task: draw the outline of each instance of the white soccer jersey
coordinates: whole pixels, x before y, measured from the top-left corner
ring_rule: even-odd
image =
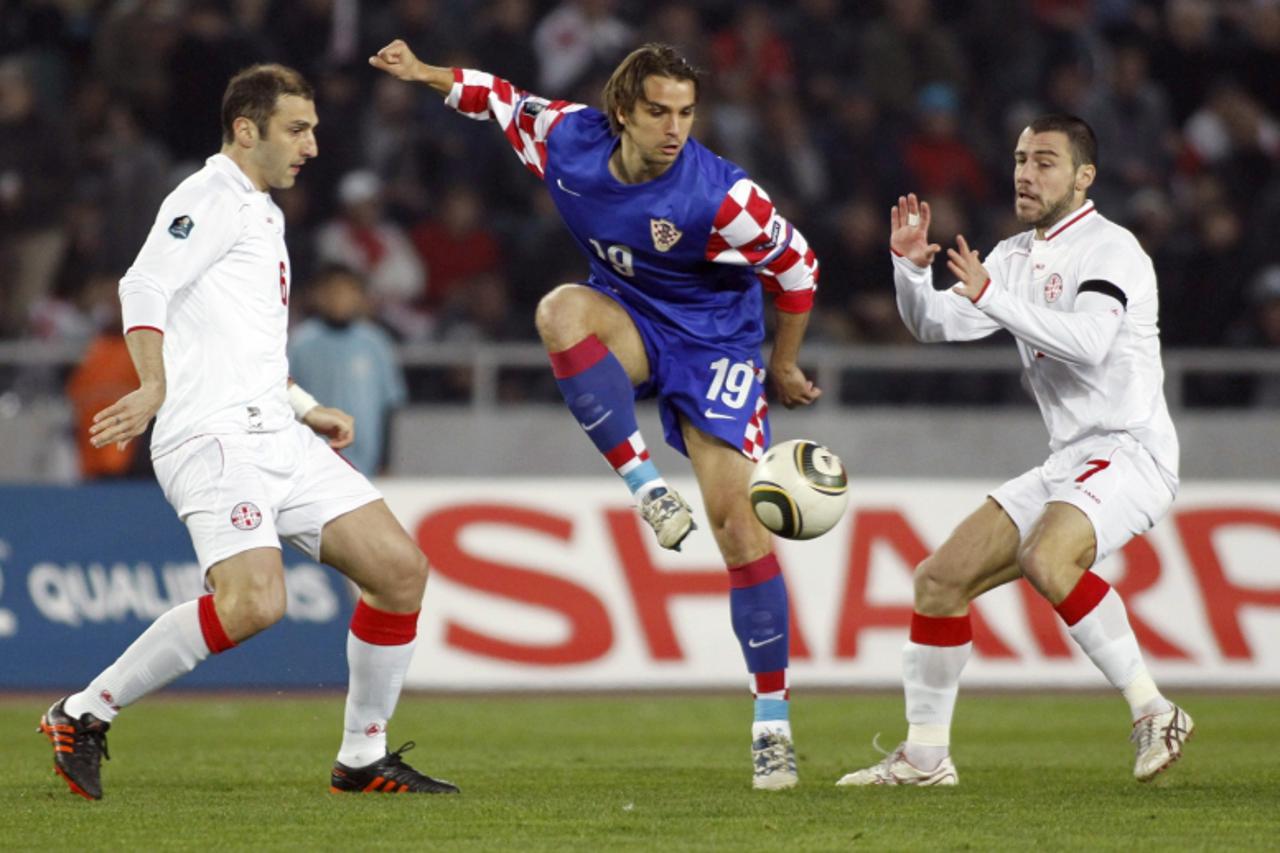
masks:
[[[230,158],[220,154],[208,158],[205,167],[182,182],[163,202],[149,236],[119,287],[125,330],[152,328],[164,333],[163,356],[167,387],[165,400],[157,415],[152,444],[152,457],[159,457],[194,435],[278,431],[294,419],[287,397],[288,368],[286,355],[287,309],[291,272],[284,239],[284,216],[267,192],[260,191]]]
[[[1106,219],[1088,202],[1036,240],[1034,231],[1023,232],[998,244],[983,261],[992,279],[975,303],[953,292],[933,289],[932,273],[895,254],[893,259],[899,312],[919,341],[975,340],[1004,327],[1015,337],[1024,368],[1024,380],[1037,402],[1049,432],[1053,452],[1084,438],[1110,432],[1128,432],[1148,450],[1161,468],[1171,489],[1176,491],[1179,452],[1177,436],[1164,397],[1158,326],[1157,284],[1152,263],[1130,231]]]

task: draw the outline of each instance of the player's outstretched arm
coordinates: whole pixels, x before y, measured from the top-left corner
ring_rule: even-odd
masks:
[[[94,415],[89,431],[91,444],[98,449],[114,442],[122,451],[132,439],[144,433],[149,423],[164,402],[166,386],[162,352],[163,334],[148,327],[130,330],[126,336],[126,343],[140,381],[140,387]]]
[[[419,60],[406,43],[400,39],[396,39],[369,58],[369,64],[403,81],[422,83],[431,87],[443,95],[448,95],[454,83],[453,69],[429,65]]]

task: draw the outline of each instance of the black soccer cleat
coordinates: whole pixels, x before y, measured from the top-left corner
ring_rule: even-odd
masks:
[[[336,761],[331,774],[330,793],[414,793],[445,794],[460,793],[460,788],[447,781],[434,779],[421,773],[403,762],[401,755],[415,747],[415,742],[411,741],[386,755],[382,759],[360,768],[352,768]]]
[[[109,758],[106,737],[110,724],[86,712],[78,721],[64,711],[65,697],[57,702],[42,716],[38,730],[47,736],[54,748],[54,769],[66,782],[73,793],[91,800],[101,799],[103,794],[100,779],[100,765],[103,758]]]

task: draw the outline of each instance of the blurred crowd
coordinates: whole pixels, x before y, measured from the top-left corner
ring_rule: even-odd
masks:
[[[1012,146],[1026,120],[1045,111],[1075,112],[1092,123],[1100,139],[1099,179],[1092,194],[1103,213],[1135,230],[1158,268],[1166,346],[1278,346],[1280,336],[1280,0],[797,0],[791,3],[627,0],[24,0],[0,9],[0,337],[86,341],[117,321],[112,283],[130,264],[164,195],[220,147],[219,102],[227,78],[253,61],[278,60],[302,70],[317,88],[320,157],[306,167],[296,187],[276,195],[287,216],[297,306],[315,311],[307,287],[322,269],[341,264],[359,276],[365,311],[396,340],[410,342],[533,340],[532,307],[549,286],[585,276],[585,264],[537,180],[523,169],[496,128],[453,115],[428,88],[405,85],[370,69],[365,57],[400,36],[427,62],[484,68],[538,94],[596,104],[607,73],[630,48],[650,39],[675,44],[707,72],[695,135],[748,170],[817,249],[823,271],[811,339],[831,342],[904,343],[887,260],[887,209],[898,194],[914,189],[934,208],[934,239],[947,246],[958,232],[984,250],[1020,228],[1012,217]]]

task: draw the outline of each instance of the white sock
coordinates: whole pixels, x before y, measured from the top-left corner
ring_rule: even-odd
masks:
[[[386,726],[396,706],[405,676],[416,644],[416,640],[400,645],[378,645],[365,642],[349,632],[347,643],[347,655],[350,674],[344,721],[344,736],[337,760],[348,767],[362,767],[380,759],[386,754]]]
[[[934,769],[949,753],[949,734],[961,673],[972,651],[972,642],[954,646],[923,645],[908,641],[903,650],[903,681],[906,704],[906,715],[909,727],[905,751],[907,760],[914,766],[925,771]]]
[[[116,661],[94,679],[86,689],[69,697],[64,706],[65,712],[77,719],[86,711],[107,722],[113,721],[119,710],[191,671],[211,654],[201,631],[197,599],[179,605],[164,613],[126,649]]]
[[[1151,713],[1168,710],[1169,704],[1159,693],[1145,666],[1123,602],[1113,587],[1101,598],[1093,609],[1068,628],[1069,634],[1114,687],[1123,691],[1134,720]]]
[[[770,720],[766,721],[757,721],[753,722],[751,735],[753,741],[766,734],[779,734],[785,737],[789,740],[792,740],[791,726],[789,720]]]

